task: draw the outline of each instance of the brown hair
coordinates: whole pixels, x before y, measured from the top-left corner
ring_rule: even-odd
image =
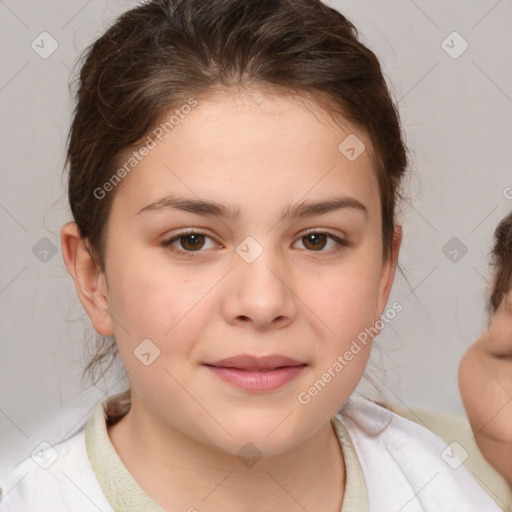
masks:
[[[104,271],[107,221],[115,190],[98,200],[94,192],[111,178],[125,156],[170,110],[187,103],[191,97],[200,98],[212,93],[242,88],[262,88],[271,93],[282,93],[311,99],[334,118],[345,119],[368,135],[371,142],[371,151],[379,183],[382,213],[383,259],[389,258],[395,219],[395,206],[399,197],[399,183],[408,165],[407,152],[402,136],[398,112],[390,96],[377,56],[359,41],[357,28],[340,13],[317,0],[152,0],[138,6],[120,16],[113,25],[85,51],[78,81],[77,101],[68,140],[67,163],[69,167],[68,196],[73,217],[97,264]],[[117,347],[111,338],[99,340],[97,352],[83,372],[91,371],[104,359],[117,354]]]
[[[490,306],[491,314],[495,313],[501,305],[507,294],[512,288],[512,212],[501,220],[494,233],[494,244],[491,256],[491,265],[493,269],[493,276],[492,291],[490,299]],[[506,303],[505,306],[511,307],[510,303]]]

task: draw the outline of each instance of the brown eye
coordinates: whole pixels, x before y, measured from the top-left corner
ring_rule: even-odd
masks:
[[[177,252],[185,253],[198,252],[205,252],[200,250],[204,248],[207,240],[211,240],[214,247],[215,243],[211,237],[203,233],[192,231],[189,232],[183,232],[162,243],[163,246],[171,249]]]
[[[327,240],[327,237],[325,233],[313,233],[303,236],[302,238],[306,247],[306,248],[314,250],[320,250],[324,248]]]
[[[194,250],[201,249],[204,244],[204,235],[195,233],[197,234],[191,234],[181,235],[179,238],[182,247],[186,250]]]
[[[332,234],[318,231],[312,231],[300,237],[300,240],[308,251],[327,253],[331,252],[335,252],[349,245],[346,241]],[[333,242],[333,246],[325,250],[329,241]]]

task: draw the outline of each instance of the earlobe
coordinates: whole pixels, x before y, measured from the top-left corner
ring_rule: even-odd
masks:
[[[63,260],[74,282],[79,298],[91,321],[95,330],[105,336],[112,336],[114,333],[112,320],[109,308],[108,295],[105,276],[88,251],[81,237],[76,223],[70,222],[61,227],[61,241]]]

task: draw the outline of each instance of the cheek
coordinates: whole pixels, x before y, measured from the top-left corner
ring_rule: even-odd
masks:
[[[298,395],[296,400],[305,407],[313,404],[318,414],[323,414],[328,417],[338,410],[357,386],[365,370],[370,353],[372,341],[378,333],[375,315],[379,281],[374,266],[362,267],[348,267],[332,274],[330,278],[316,283],[310,296],[311,302],[306,302],[309,309],[317,314],[320,320],[316,319],[311,323],[317,326],[316,334],[318,342],[311,378]]]
[[[358,334],[362,330],[374,324],[379,290],[379,274],[374,261],[366,265],[348,265],[340,267],[339,271],[331,272],[326,278],[316,285],[311,296],[313,301],[310,307],[321,317],[334,333],[331,333],[341,341]]]
[[[489,343],[489,348],[492,352],[493,348],[497,353],[506,354],[510,354],[512,351],[512,311],[505,310],[501,307],[494,315],[488,327]]]
[[[111,312],[115,320],[117,337],[119,342],[135,346],[147,337],[163,347],[178,331],[182,332],[187,323],[184,319],[197,302],[198,298],[205,294],[204,285],[169,269],[163,268],[159,269],[149,265],[128,265],[117,269],[112,280],[112,299],[110,303]]]
[[[121,359],[133,386],[148,397],[164,391],[170,395],[180,390],[170,374],[181,380],[180,371],[175,372],[177,362],[188,360],[199,330],[201,329],[201,307],[197,304],[198,298],[203,296],[205,292],[204,288],[190,280],[167,271],[163,272],[141,265],[136,272],[128,272],[120,268],[112,287],[114,299],[112,306],[112,313],[115,318],[115,333]],[[178,364],[179,371],[184,365]]]

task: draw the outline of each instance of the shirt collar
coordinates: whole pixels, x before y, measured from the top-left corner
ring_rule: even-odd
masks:
[[[134,479],[121,460],[112,443],[108,434],[106,421],[107,417],[105,409],[108,401],[115,398],[115,394],[102,401],[95,409],[86,426],[85,432],[87,452],[93,469],[101,487],[108,501],[116,512],[139,512],[143,510],[149,512],[164,512],[162,508],[147,496]],[[358,459],[348,432],[340,420],[339,413],[331,419],[331,424],[336,434],[342,450],[345,464],[345,489],[341,512],[368,512],[368,495],[363,473]]]

